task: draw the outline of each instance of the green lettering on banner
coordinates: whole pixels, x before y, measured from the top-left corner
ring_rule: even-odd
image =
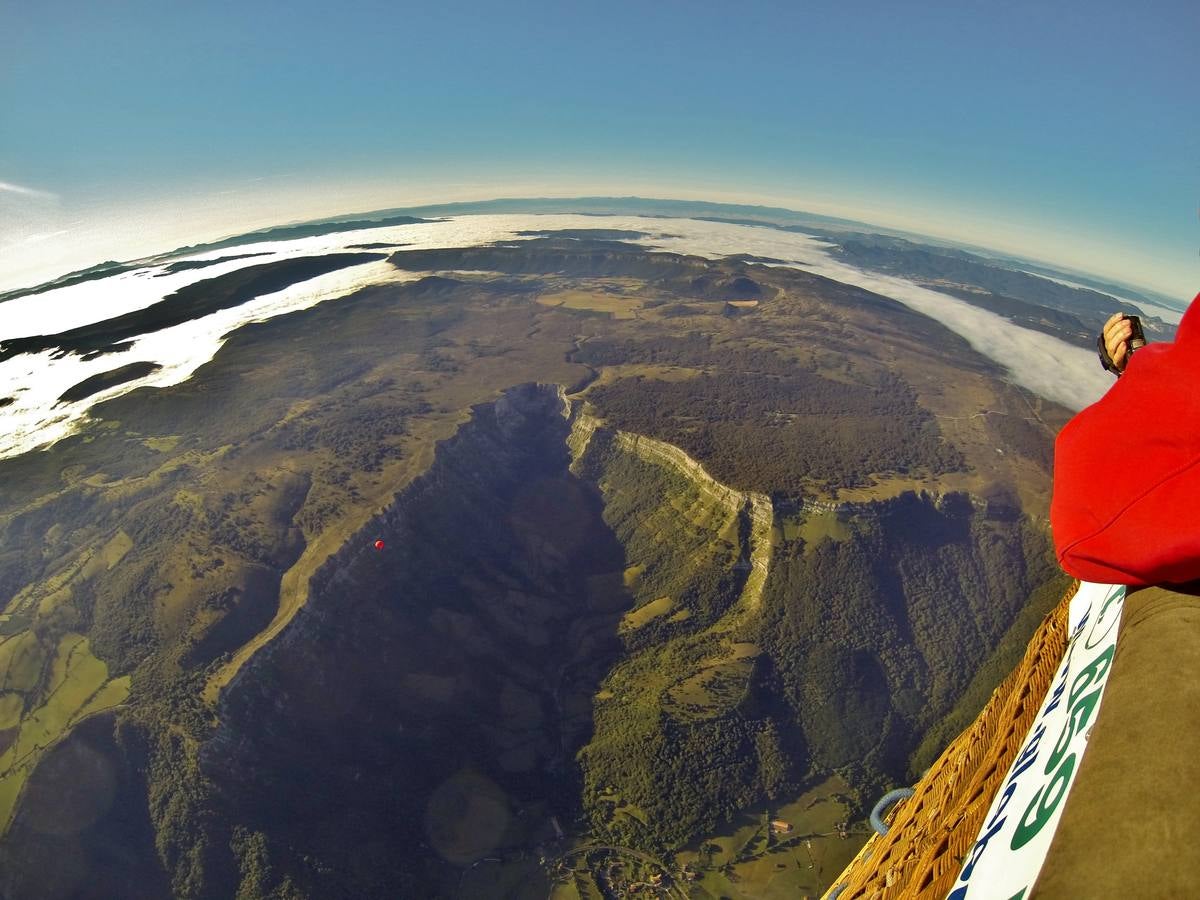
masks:
[[[997,813],[988,825],[987,833],[982,834],[972,847],[969,858],[961,873],[960,878],[966,880],[971,877],[974,867],[985,850],[989,841],[999,833],[1007,820]]]
[[[1017,826],[1010,845],[1012,850],[1018,850],[1035,837],[1050,819],[1058,805],[1064,797],[1076,764],[1076,754],[1071,754],[1064,760],[1051,781],[1048,791],[1045,786],[1038,789]],[[1030,822],[1030,813],[1036,813],[1035,818]]]
[[[1080,671],[1073,684],[1068,701],[1068,706],[1073,706],[1077,698],[1094,682],[1101,679],[1106,675],[1115,651],[1115,642]]]
[[[1123,600],[1126,596],[1126,588],[1122,586],[1113,586],[1106,596],[1097,621],[1093,626],[1085,641],[1085,649],[1091,649],[1102,641],[1111,633],[1113,626],[1119,623],[1119,616],[1114,620],[1108,622],[1103,634],[1095,636],[1096,629],[1103,623],[1110,607],[1119,600]]]
[[[1068,721],[1065,725],[1047,762],[1046,771],[1047,775],[1060,762],[1070,745],[1072,738],[1086,726],[1099,700],[1103,689],[1103,684],[1091,693],[1082,698],[1071,708]]]

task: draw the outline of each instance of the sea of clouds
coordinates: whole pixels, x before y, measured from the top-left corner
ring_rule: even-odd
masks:
[[[650,248],[713,257],[742,253],[774,258],[785,264],[889,297],[936,319],[964,337],[977,350],[1006,367],[1013,382],[1076,410],[1098,399],[1112,382],[1099,368],[1095,355],[939,292],[896,277],[868,273],[839,262],[829,254],[830,244],[806,235],[769,228],[681,219],[664,220],[629,216],[529,215],[472,215],[428,223],[332,233],[298,240],[267,242],[213,250],[186,257],[197,260],[252,253],[265,254],[166,275],[162,264],[0,303],[0,339],[59,332],[147,307],[186,285],[249,266],[280,259],[333,252],[358,244],[378,242],[405,244],[405,249],[450,248],[521,238],[520,230],[611,228],[649,233],[639,242]],[[54,359],[54,353],[22,354],[0,363],[0,398],[13,397],[14,402],[0,410],[0,458],[46,447],[80,428],[96,404],[140,387],[163,387],[184,381],[215,355],[229,334],[243,325],[346,296],[367,285],[418,279],[421,273],[402,272],[383,260],[335,271],[199,319],[139,337],[130,350],[86,361],[73,353]],[[58,397],[68,388],[92,376],[138,360],[156,362],[163,367],[147,377],[105,390],[75,403],[58,403]]]

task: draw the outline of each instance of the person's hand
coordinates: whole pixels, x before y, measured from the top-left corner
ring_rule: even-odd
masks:
[[[1129,355],[1129,347],[1128,342],[1132,335],[1132,325],[1123,313],[1118,312],[1113,314],[1106,322],[1103,328],[1102,334],[1104,346],[1118,373],[1123,372]]]

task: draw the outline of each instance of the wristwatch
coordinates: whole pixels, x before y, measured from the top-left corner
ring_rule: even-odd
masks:
[[[1103,333],[1097,339],[1097,351],[1102,367],[1107,371],[1111,372],[1119,378],[1123,372],[1115,365],[1106,348]]]

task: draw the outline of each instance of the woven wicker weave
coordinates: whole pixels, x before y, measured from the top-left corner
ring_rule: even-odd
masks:
[[[841,887],[837,900],[890,900],[895,899],[942,900],[956,881],[962,862],[977,836],[996,791],[1019,750],[1035,718],[1064,653],[1070,599],[1077,588],[1076,584],[1043,622],[1031,640],[1022,661],[999,686],[972,725],[959,735],[946,749],[914,788],[915,794],[894,807],[888,820],[888,835],[873,835],[842,873],[826,896]]]

